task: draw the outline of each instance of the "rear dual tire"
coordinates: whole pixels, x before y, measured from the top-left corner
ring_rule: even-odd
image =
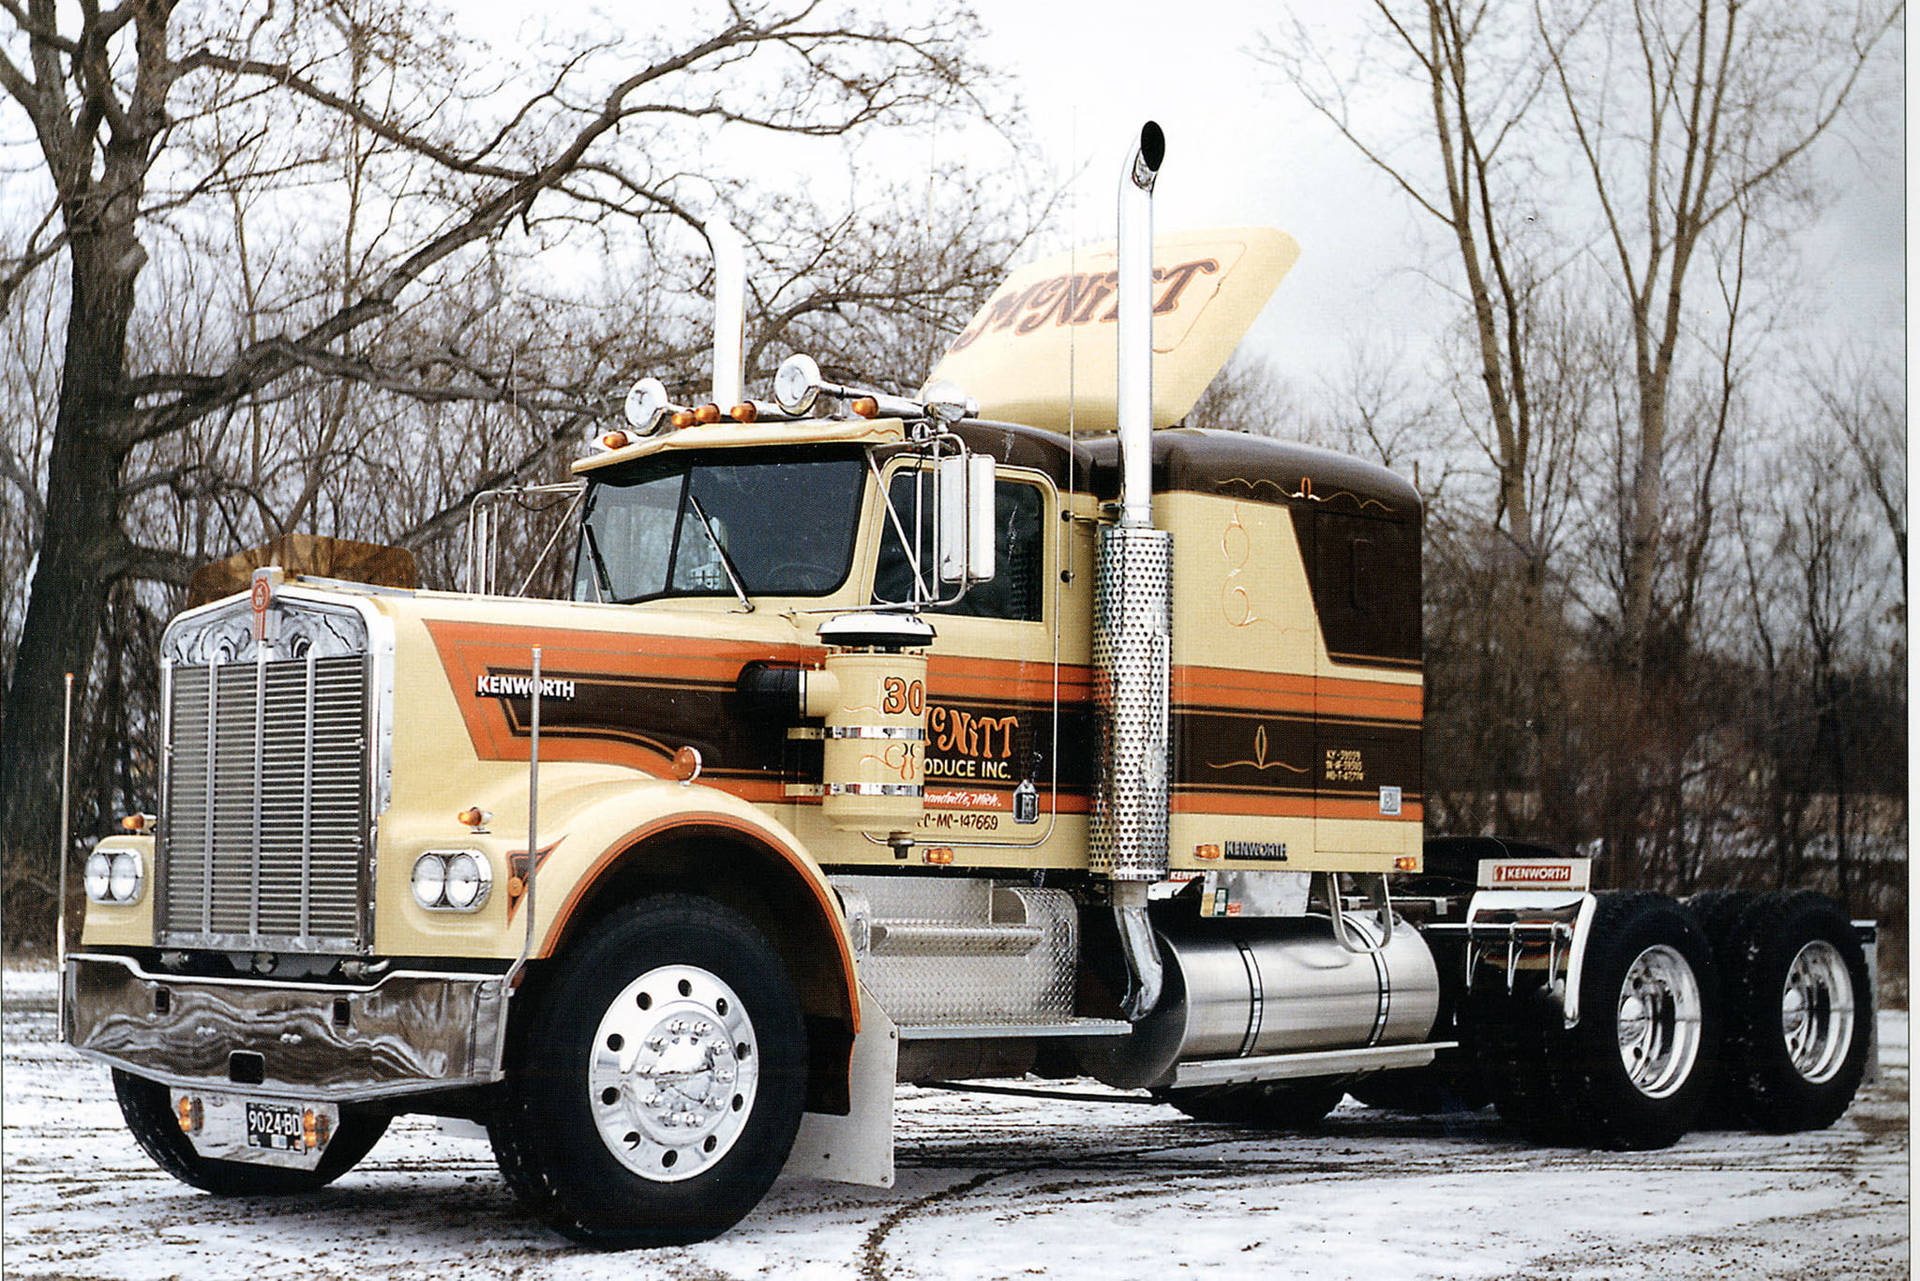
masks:
[[[1711,948],[1693,916],[1671,899],[1649,891],[1599,894],[1579,987],[1579,1024],[1567,1029],[1559,1000],[1535,985],[1507,993],[1502,975],[1483,973],[1463,1012],[1484,1083],[1506,1119],[1540,1141],[1616,1150],[1670,1147],[1692,1126],[1705,1100],[1722,1035],[1720,997]]]
[[[1864,953],[1849,918],[1834,900],[1810,891],[1757,894],[1735,891],[1698,896],[1693,904],[1707,925],[1725,978],[1726,1032],[1722,1063],[1726,1108],[1735,1123],[1774,1134],[1826,1128],[1846,1111],[1863,1080],[1872,1043],[1872,1001]]]

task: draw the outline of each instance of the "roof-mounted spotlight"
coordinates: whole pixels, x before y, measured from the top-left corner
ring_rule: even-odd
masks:
[[[926,417],[942,426],[949,427],[963,420],[978,417],[979,407],[976,399],[964,393],[960,387],[951,381],[941,380],[928,385],[922,390],[920,403]]]
[[[794,354],[781,364],[774,379],[774,395],[781,411],[796,418],[811,415],[821,395],[832,396],[848,402],[849,410],[862,418],[893,417],[911,420],[929,420],[943,427],[978,414],[977,404],[949,382],[930,387],[925,402],[829,382],[823,377],[815,360],[803,354]]]
[[[651,376],[639,380],[629,392],[624,405],[624,417],[642,436],[657,432],[670,416],[683,408],[672,404],[661,381]]]
[[[796,417],[805,416],[811,412],[821,394],[844,395],[846,389],[825,381],[817,364],[810,356],[795,353],[786,359],[777,370],[774,380],[774,397],[782,411]]]

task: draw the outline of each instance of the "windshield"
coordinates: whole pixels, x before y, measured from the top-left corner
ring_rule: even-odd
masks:
[[[733,594],[733,576],[749,595],[818,595],[833,591],[848,577],[867,468],[860,450],[778,451],[728,449],[696,454],[669,452],[596,477],[588,496],[574,576],[574,600],[629,603],[669,595]]]

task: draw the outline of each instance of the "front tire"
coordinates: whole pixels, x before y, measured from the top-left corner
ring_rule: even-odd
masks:
[[[1872,1030],[1871,995],[1863,950],[1849,920],[1837,903],[1821,894],[1805,891],[1763,895],[1750,904],[1731,931],[1727,943],[1728,1026],[1724,1068],[1737,1114],[1751,1127],[1776,1134],[1824,1128],[1844,1114],[1864,1077]]]
[[[202,1157],[182,1131],[174,1113],[168,1087],[116,1068],[111,1072],[115,1093],[131,1135],[162,1170],[188,1185],[218,1196],[287,1196],[319,1189],[352,1169],[369,1152],[388,1127],[390,1117],[384,1113],[342,1109],[340,1123],[312,1171]]]
[[[573,1239],[601,1248],[686,1244],[723,1233],[756,1206],[784,1164],[799,1125],[805,1094],[807,1051],[801,1005],[779,956],[748,921],[709,899],[665,895],[616,911],[566,954],[524,999],[529,1007],[513,1022],[504,1103],[488,1127],[501,1169],[514,1193],[551,1226]]]

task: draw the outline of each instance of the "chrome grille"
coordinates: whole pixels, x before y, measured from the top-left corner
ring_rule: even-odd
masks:
[[[320,656],[170,668],[167,783],[161,833],[160,936],[162,944],[253,950],[364,951],[368,855],[368,656]]]

